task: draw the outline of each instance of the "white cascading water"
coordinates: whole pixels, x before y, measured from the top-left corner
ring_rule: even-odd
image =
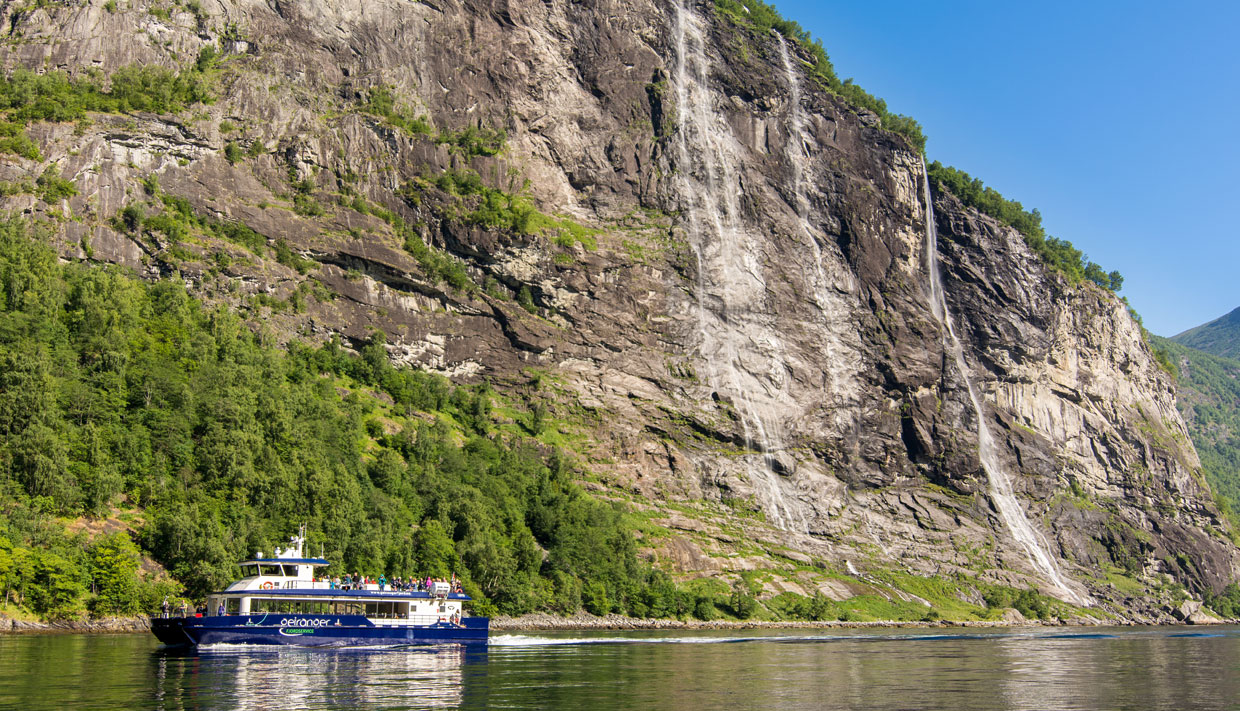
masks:
[[[800,227],[801,235],[812,253],[812,273],[807,281],[811,284],[815,304],[826,320],[827,326],[822,343],[824,351],[828,396],[833,399],[838,390],[833,365],[841,348],[836,335],[843,324],[836,323],[843,312],[842,308],[832,296],[831,287],[824,268],[822,251],[810,228],[809,217],[810,205],[807,193],[805,177],[808,170],[807,137],[805,117],[801,105],[801,83],[788,50],[786,40],[780,33],[774,32],[779,42],[780,51],[790,96],[789,118],[791,130],[785,149],[792,173],[795,205]]]
[[[962,345],[955,333],[942,285],[937,256],[937,231],[927,170],[923,159],[922,166],[924,198],[926,206],[926,229],[925,266],[929,276],[931,309],[946,335],[944,341],[960,372],[978,422],[978,444],[979,458],[988,480],[990,498],[998,510],[1002,520],[1017,542],[1024,548],[1028,561],[1035,570],[1051,582],[1061,598],[1074,604],[1086,606],[1092,604],[1091,600],[1072,589],[1062,577],[1044,542],[1029,522],[1013,492],[1011,482],[1000,463],[996,446],[964,356]]]
[[[784,347],[769,315],[761,312],[767,294],[760,256],[743,227],[739,199],[742,189],[739,174],[741,148],[721,115],[714,112],[708,83],[710,64],[707,56],[705,34],[700,20],[683,6],[683,1],[676,4],[677,63],[674,76],[678,128],[677,149],[678,187],[687,219],[689,236],[698,264],[697,304],[701,359],[711,388],[733,401],[747,447],[763,453],[761,461],[749,463],[748,472],[770,519],[779,529],[808,528],[802,512],[788,500],[795,495],[795,487],[776,473],[777,456],[783,449],[780,417],[791,398],[786,397],[788,372],[783,356]]]

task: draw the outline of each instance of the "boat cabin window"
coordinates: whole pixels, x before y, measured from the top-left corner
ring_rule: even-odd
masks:
[[[334,601],[325,601],[287,600],[267,598],[252,598],[250,605],[251,614],[305,614],[366,615],[371,616],[396,617],[398,610],[394,607],[395,603],[378,603],[383,609],[377,608],[375,603],[368,604]]]
[[[259,575],[258,565],[255,563],[244,563],[240,565],[242,572],[242,577],[251,577]]]
[[[405,616],[404,607],[402,603],[392,602],[365,603],[365,616],[372,618],[386,618],[384,619],[396,618]]]
[[[280,565],[270,564],[261,564],[259,567],[261,575],[279,577],[283,575],[282,568]]]
[[[291,565],[283,565],[283,575],[287,577],[297,577],[297,566]]]

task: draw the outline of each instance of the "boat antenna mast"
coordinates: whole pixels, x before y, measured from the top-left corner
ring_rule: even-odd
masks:
[[[303,551],[303,547],[305,540],[306,524],[302,523],[299,527],[299,531],[297,536],[292,537],[292,542],[294,543],[296,552],[296,557],[300,558],[304,557]]]

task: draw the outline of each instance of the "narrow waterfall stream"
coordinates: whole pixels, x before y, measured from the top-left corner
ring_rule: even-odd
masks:
[[[698,281],[696,291],[700,357],[709,386],[735,408],[747,449],[763,453],[761,458],[746,456],[748,474],[770,521],[780,529],[808,528],[803,515],[790,501],[796,486],[776,472],[782,465],[779,455],[784,448],[780,416],[786,411],[787,370],[783,345],[769,315],[762,312],[767,294],[760,254],[744,228],[741,213],[740,157],[742,150],[723,117],[714,109],[709,83],[710,66],[703,24],[681,1],[676,4],[675,32],[677,59],[674,76],[677,106],[677,176],[691,245],[697,260]]]
[[[1035,570],[1049,580],[1056,589],[1060,598],[1077,605],[1088,606],[1092,601],[1069,586],[1061,575],[1045,543],[1029,522],[1014,494],[1010,480],[1000,463],[997,448],[977,391],[964,356],[962,345],[955,332],[942,285],[937,256],[937,230],[927,170],[923,159],[922,166],[924,197],[926,208],[925,267],[929,275],[932,311],[945,333],[944,342],[950,352],[963,379],[978,423],[978,447],[980,462],[987,475],[990,497],[998,510],[1002,521],[1025,551],[1027,559]]]
[[[822,314],[827,326],[822,343],[825,358],[824,371],[827,377],[827,395],[833,399],[838,391],[833,365],[841,348],[838,339],[839,328],[848,326],[838,322],[843,310],[831,293],[831,286],[824,268],[822,251],[810,228],[809,216],[810,208],[805,177],[808,171],[807,136],[805,116],[801,104],[801,81],[788,50],[786,38],[773,31],[778,41],[790,97],[789,117],[790,129],[785,151],[792,173],[795,205],[802,237],[809,248],[813,258],[809,265],[812,271],[807,280],[812,286],[814,304]]]

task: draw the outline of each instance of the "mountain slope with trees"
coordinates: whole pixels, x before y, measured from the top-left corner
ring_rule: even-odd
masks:
[[[1219,318],[1171,337],[1170,340],[1191,348],[1218,356],[1240,360],[1240,307],[1231,312]]]
[[[1233,517],[1240,512],[1240,360],[1223,357],[1185,346],[1176,341],[1154,336],[1151,342],[1168,352],[1178,371],[1178,404],[1187,424],[1207,478],[1217,494],[1224,498]]]

